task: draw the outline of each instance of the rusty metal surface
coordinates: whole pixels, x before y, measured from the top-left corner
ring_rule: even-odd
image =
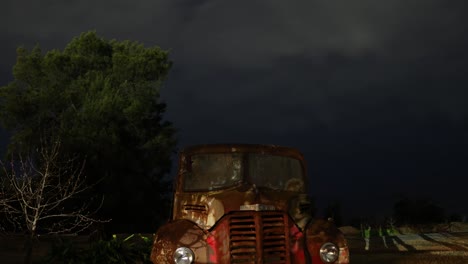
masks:
[[[172,263],[172,256],[176,248],[182,246],[191,248],[195,253],[196,258],[194,263],[274,263],[281,264],[291,263],[290,243],[291,239],[289,236],[291,230],[295,227],[294,223],[286,213],[271,211],[260,212],[244,211],[240,211],[224,216],[210,231],[203,231],[191,222],[184,220],[175,221],[170,224],[165,226],[158,231],[157,237],[154,242],[151,258],[154,263]]]
[[[279,212],[239,212],[229,215],[227,221],[229,222],[230,246],[231,263],[290,263],[289,240],[288,234],[292,224],[287,214]]]
[[[223,215],[236,211],[240,211],[247,206],[265,207],[279,211],[290,213],[301,226],[304,227],[304,223],[308,222],[311,216],[310,211],[310,203],[305,195],[296,193],[261,190],[253,191],[251,187],[240,187],[223,191],[201,193],[177,193],[174,202],[174,214],[173,219],[186,219],[194,222],[204,229],[210,229]]]
[[[198,226],[191,222],[186,220],[177,220],[163,226],[157,232],[153,245],[151,255],[151,261],[154,263],[174,263],[173,258],[173,254],[177,247],[185,246],[192,249],[196,256],[195,263],[208,263],[208,256],[210,253],[205,249],[208,249],[207,242],[208,233],[198,227]]]
[[[214,144],[212,145],[200,145],[188,147],[182,150],[179,154],[179,164],[177,178],[176,180],[177,192],[181,192],[183,188],[184,175],[186,174],[190,166],[188,163],[190,156],[197,154],[233,153],[255,153],[277,155],[296,159],[300,161],[303,171],[303,185],[307,187],[308,181],[305,175],[307,175],[305,159],[302,154],[298,150],[291,148],[273,145],[240,144]]]
[[[206,145],[200,145],[192,146],[185,148],[181,151],[181,154],[186,156],[187,155],[205,153],[224,153],[233,152],[256,153],[265,153],[278,155],[292,157],[301,160],[304,164],[304,159],[303,154],[296,149],[282,146],[274,145],[247,144],[208,144]]]
[[[321,246],[326,242],[333,242],[342,250],[339,263],[349,263],[346,240],[332,222],[312,219],[312,206],[305,192],[306,178],[306,168],[302,154],[295,149],[269,145],[227,144],[229,145],[203,145],[186,148],[180,153],[179,166],[174,197],[172,221],[158,230],[152,250],[151,260],[155,263],[174,263],[172,257],[176,248],[182,246],[190,248],[195,254],[195,263],[250,263],[254,264],[267,263],[322,263],[318,254]],[[184,191],[184,178],[190,167],[189,160],[192,155],[215,153],[257,153],[289,157],[300,161],[302,169],[301,179],[295,179],[293,187],[289,187],[289,181],[284,189],[274,189],[257,186],[246,181],[222,189],[198,191]]]
[[[240,210],[241,205],[248,205],[259,204],[270,205],[281,211],[290,212],[298,218],[297,221],[305,222],[309,216],[306,212],[308,209],[304,207],[311,204],[307,202],[305,191],[307,184],[305,161],[303,155],[297,150],[290,148],[271,145],[260,145],[230,144],[228,145],[203,145],[190,147],[183,150],[180,155],[179,166],[174,203],[173,214],[173,219],[187,219],[193,221],[203,228],[208,229],[214,225],[223,215],[233,211]],[[184,176],[187,172],[189,164],[187,164],[188,158],[192,155],[201,153],[205,154],[212,153],[258,153],[276,155],[294,158],[300,161],[303,170],[300,184],[293,181],[290,185],[301,184],[302,192],[276,191],[260,188],[247,184],[236,186],[232,188],[214,191],[206,191],[190,192],[184,191],[183,186]]]
[[[177,220],[163,227],[159,230],[154,243],[151,259],[155,263],[173,263],[172,256],[176,248],[182,246],[191,248],[195,254],[195,263],[244,263],[261,264],[274,263],[293,264],[308,263],[306,259],[311,259],[315,263],[322,263],[319,256],[319,248],[326,242],[334,242],[340,249],[340,261],[335,263],[349,263],[349,254],[346,241],[340,231],[330,222],[318,219],[311,221],[305,230],[301,231],[287,213],[276,211],[238,211],[223,216],[213,228],[207,231],[203,230],[193,223],[186,220]]]
[[[349,263],[349,250],[347,242],[344,236],[340,230],[336,227],[332,221],[325,220],[321,219],[316,219],[307,226],[306,232],[307,246],[312,258],[315,262],[320,263],[319,251],[321,246],[322,245],[327,242],[331,242],[338,246],[340,250],[340,257],[337,263],[344,264]]]

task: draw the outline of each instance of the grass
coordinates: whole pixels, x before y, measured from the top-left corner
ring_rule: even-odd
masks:
[[[351,255],[350,263],[355,264],[377,263],[382,264],[464,264],[468,263],[468,252],[433,252],[429,253],[411,252],[401,252],[397,253],[371,253],[359,254]]]

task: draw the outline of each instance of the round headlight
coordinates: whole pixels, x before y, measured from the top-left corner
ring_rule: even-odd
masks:
[[[193,263],[194,255],[193,251],[191,249],[184,247],[180,247],[176,249],[173,255],[174,261],[177,264],[189,264]]]
[[[331,243],[325,243],[320,249],[320,258],[326,263],[330,263],[334,262],[338,259],[339,255],[339,250],[337,246],[335,244]]]

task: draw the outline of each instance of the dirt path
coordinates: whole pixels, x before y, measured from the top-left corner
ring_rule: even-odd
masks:
[[[351,264],[370,263],[390,263],[394,264],[413,263],[452,264],[457,263],[464,264],[468,263],[468,232],[459,232],[457,233],[436,233],[414,234],[400,235],[385,237],[385,243],[383,238],[379,237],[372,237],[370,243],[370,247],[369,251],[364,250],[365,244],[361,236],[347,236],[351,257]]]
[[[436,233],[414,234],[400,235],[381,237],[371,237],[370,244],[370,251],[398,252],[407,251],[468,251],[468,232],[462,232],[458,233]],[[352,252],[360,252],[364,251],[364,240],[359,236],[349,236],[347,237],[351,253]]]

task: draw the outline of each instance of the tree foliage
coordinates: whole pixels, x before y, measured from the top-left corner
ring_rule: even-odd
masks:
[[[86,32],[73,39],[63,50],[53,50],[43,53],[38,45],[30,51],[22,47],[17,48],[17,62],[13,69],[14,81],[0,88],[0,122],[12,135],[8,152],[29,153],[40,145],[40,137],[61,139],[63,147],[63,155],[65,159],[77,155],[87,161],[86,174],[92,182],[103,177],[106,179],[94,189],[105,194],[106,200],[102,211],[108,216],[112,216],[115,225],[126,224],[131,219],[125,219],[132,214],[131,223],[136,226],[148,228],[148,220],[154,217],[156,206],[160,201],[160,193],[168,188],[162,181],[162,176],[170,170],[170,157],[176,144],[174,136],[175,131],[171,123],[162,119],[166,106],[160,99],[159,90],[167,76],[172,63],[168,58],[169,54],[158,47],[145,47],[139,42],[108,40],[98,37],[95,32]]]

